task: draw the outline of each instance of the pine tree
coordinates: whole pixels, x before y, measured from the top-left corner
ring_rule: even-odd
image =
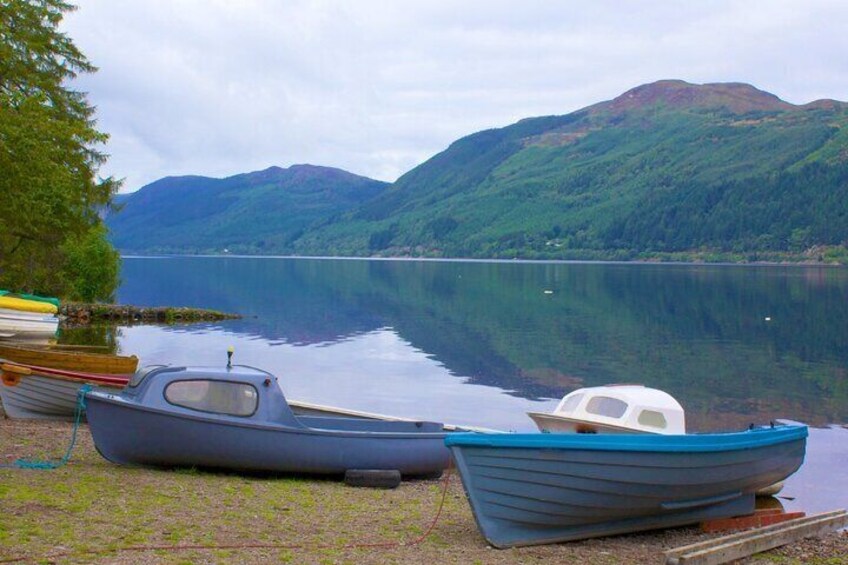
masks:
[[[0,0],[0,196],[0,287],[88,300],[111,298],[118,283],[117,268],[120,258],[107,242],[99,212],[109,205],[120,184],[115,178],[96,179],[98,169],[108,157],[98,149],[109,137],[95,128],[94,110],[83,93],[71,88],[70,83],[78,74],[96,72],[95,68],[59,28],[64,14],[77,8],[60,0]],[[91,276],[102,280],[95,284]]]

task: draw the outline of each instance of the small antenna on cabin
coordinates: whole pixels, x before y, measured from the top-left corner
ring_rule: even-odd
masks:
[[[232,357],[234,353],[234,348],[233,346],[229,346],[227,352],[227,368],[231,368],[232,366]]]

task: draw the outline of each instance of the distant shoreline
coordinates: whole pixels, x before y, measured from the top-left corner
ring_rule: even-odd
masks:
[[[637,259],[630,260],[594,259],[572,259],[476,258],[430,257],[406,256],[343,256],[244,254],[228,253],[209,253],[187,254],[167,253],[147,254],[129,253],[120,257],[124,259],[163,259],[186,258],[224,258],[247,259],[289,259],[322,260],[423,262],[527,264],[572,264],[625,265],[669,265],[692,266],[751,266],[774,267],[817,267],[838,268],[848,266],[848,264],[833,262],[813,261],[808,259],[793,261],[713,261],[691,260]]]

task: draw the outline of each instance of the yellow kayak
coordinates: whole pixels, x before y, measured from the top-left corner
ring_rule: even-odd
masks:
[[[58,312],[57,306],[51,303],[8,296],[0,296],[0,308],[11,309],[26,312],[50,314],[54,314]]]

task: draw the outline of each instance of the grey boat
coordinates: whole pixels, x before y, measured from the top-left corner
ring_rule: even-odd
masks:
[[[441,423],[413,421],[388,421],[328,416],[297,416],[290,408],[276,378],[272,374],[256,368],[237,365],[225,368],[193,367],[157,367],[137,372],[122,392],[93,389],[85,397],[88,420],[96,448],[107,459],[115,463],[171,467],[188,466],[248,471],[340,475],[351,470],[398,471],[404,478],[439,475],[449,463],[450,454],[444,444],[445,432]]]
[[[451,449],[479,528],[488,542],[497,548],[552,543],[689,524],[709,519],[749,514],[754,511],[756,491],[791,476],[803,463],[807,433],[806,426],[779,426],[732,433],[667,435],[629,434],[452,434],[444,440]]]

